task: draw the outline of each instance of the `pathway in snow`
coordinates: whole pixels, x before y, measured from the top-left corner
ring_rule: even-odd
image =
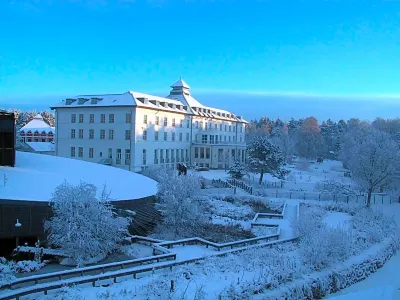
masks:
[[[291,223],[293,219],[297,218],[297,208],[298,202],[292,201],[294,202],[287,202],[287,204],[283,219],[277,219],[261,218],[257,219],[256,223],[272,225],[279,225],[279,227],[281,231],[279,239],[284,239],[294,237],[292,229]]]
[[[349,297],[337,298],[340,299],[374,299],[372,298],[364,298],[363,293],[368,290],[372,291],[375,290],[392,290],[392,293],[384,293],[385,296],[381,296],[380,298],[374,298],[385,300],[400,299],[400,277],[398,276],[398,272],[400,264],[400,250],[396,255],[391,258],[384,266],[375,273],[369,276],[368,278],[326,298],[334,300],[336,296],[343,296],[347,295]],[[399,234],[400,232],[400,204],[389,204],[387,205],[383,205],[375,208],[383,211],[387,216],[392,216],[396,218]],[[359,293],[359,298],[357,294],[357,293]]]

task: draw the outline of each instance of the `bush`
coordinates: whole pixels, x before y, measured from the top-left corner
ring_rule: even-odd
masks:
[[[16,278],[13,273],[12,266],[13,265],[4,258],[5,257],[0,257],[0,288],[8,284],[12,281],[16,279]]]

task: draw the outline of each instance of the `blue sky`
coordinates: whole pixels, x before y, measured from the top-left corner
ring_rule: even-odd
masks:
[[[253,116],[268,115],[272,105],[281,107],[282,113],[296,115],[302,107],[305,114],[314,113],[315,108],[307,111],[303,108],[311,100],[325,115],[348,113],[350,103],[355,103],[350,110],[362,118],[370,118],[376,115],[392,116],[394,108],[400,110],[400,41],[400,1],[362,1],[354,0],[308,1],[196,0],[122,0],[118,1],[96,0],[1,0],[0,8],[0,105],[46,105],[58,102],[61,98],[78,94],[113,93],[133,90],[164,95],[169,93],[169,85],[182,76],[192,87],[192,93],[206,104],[228,108],[239,114],[245,109]],[[369,116],[361,109],[368,106]],[[331,112],[330,105],[337,111]]]

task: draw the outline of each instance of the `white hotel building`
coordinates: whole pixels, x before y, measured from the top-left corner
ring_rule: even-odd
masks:
[[[245,161],[245,137],[244,139],[246,121],[230,112],[223,110],[204,106],[192,97],[189,91],[190,87],[181,79],[172,86],[170,94],[165,98],[131,91],[121,94],[93,95],[87,95],[68,98],[51,108],[56,111],[56,155],[111,165],[133,171],[139,171],[150,166],[175,167],[178,162],[183,162],[190,166],[202,166],[212,168],[227,168],[233,160]]]

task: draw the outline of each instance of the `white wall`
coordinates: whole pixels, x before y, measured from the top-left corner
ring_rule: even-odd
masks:
[[[130,149],[132,158],[134,154],[134,128],[135,112],[133,108],[123,107],[76,107],[72,108],[65,108],[57,109],[56,128],[56,156],[71,157],[71,147],[75,147],[75,159],[79,159],[96,163],[103,159],[107,159],[109,149],[112,149],[112,155],[113,165],[126,169],[130,169],[130,165],[125,165],[124,156],[125,149]],[[122,160],[120,165],[116,165],[116,149],[121,149],[122,153]],[[131,140],[125,140],[125,130],[131,130]],[[126,123],[126,114],[132,114],[132,123]],[[89,140],[89,130],[94,129],[94,138]],[[71,123],[71,114],[76,114],[76,123]],[[114,123],[109,123],[109,114],[114,114]],[[78,152],[79,147],[83,147],[83,157],[79,157]],[[100,134],[101,130],[105,130],[105,138],[100,140]],[[79,123],[79,114],[83,114],[84,118],[83,123]],[[109,139],[109,130],[113,130],[114,134],[113,139]],[[93,158],[89,158],[89,148],[93,148]],[[71,138],[71,129],[75,129],[75,139]],[[79,129],[83,129],[83,139],[79,138]],[[94,114],[94,123],[90,123],[90,114]],[[105,114],[105,123],[101,123],[101,114]]]

